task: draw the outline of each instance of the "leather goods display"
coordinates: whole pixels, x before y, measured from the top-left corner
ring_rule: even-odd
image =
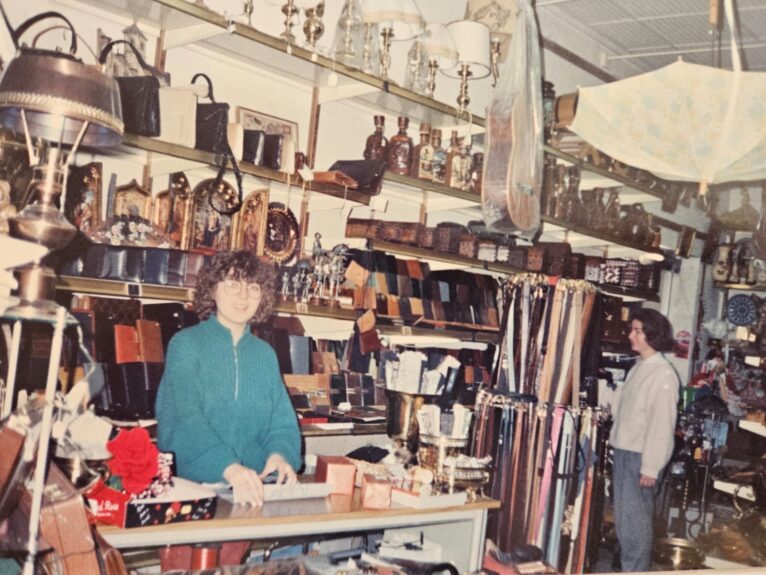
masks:
[[[145,319],[136,320],[135,327],[138,345],[139,356],[141,361],[152,363],[159,363],[164,362],[164,356],[161,327],[159,322]]]
[[[99,63],[104,65],[113,47],[118,44],[124,44],[132,51],[142,69],[150,73],[149,75],[132,77],[124,76],[115,77],[119,87],[122,110],[122,116],[126,132],[152,137],[159,136],[161,128],[160,91],[160,82],[155,73],[155,69],[147,64],[139,52],[130,41],[122,40],[114,40],[105,45],[99,57]]]
[[[208,190],[208,201],[210,206],[219,213],[225,215],[230,215],[236,213],[241,209],[243,200],[243,187],[242,176],[236,159],[232,151],[227,142],[224,142],[224,148],[222,152],[222,158],[216,178],[209,180],[205,180]],[[227,163],[231,163],[232,169],[234,173],[237,185],[236,189],[224,180]],[[195,187],[195,196],[197,190]]]
[[[206,97],[210,99],[210,103],[197,103],[196,110],[196,125],[195,147],[200,150],[221,154],[226,152],[228,148],[228,142],[227,137],[229,105],[225,103],[219,103],[215,101],[211,79],[206,74],[198,73],[192,77],[191,83],[193,84],[200,78],[206,81],[209,89]]]
[[[97,278],[103,278],[107,276],[109,272],[109,264],[107,258],[107,245],[94,243],[88,246],[83,256],[83,261],[81,273],[82,277]]]
[[[118,324],[114,326],[115,354],[115,362],[118,364],[141,361],[137,333],[134,326]]]
[[[144,304],[141,309],[144,320],[150,320],[155,321],[160,324],[162,346],[163,350],[167,350],[167,346],[173,335],[182,329],[198,323],[198,319],[195,313],[187,308],[180,302],[170,302],[164,303]]]
[[[357,182],[357,191],[373,196],[379,194],[381,189],[384,174],[385,174],[386,163],[384,159],[370,159],[368,160],[341,160],[337,161],[330,166],[329,170],[339,170]]]

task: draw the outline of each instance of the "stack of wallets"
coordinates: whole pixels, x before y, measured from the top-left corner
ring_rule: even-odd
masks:
[[[415,324],[423,319],[428,322],[464,324],[480,324],[492,327],[499,325],[496,297],[498,287],[494,278],[480,274],[473,274],[465,271],[431,272],[427,263],[414,260],[404,260],[380,251],[371,251],[350,250],[350,260],[369,273],[368,285],[375,290],[376,298],[375,307],[378,316]]]
[[[200,270],[211,254],[197,250],[186,251],[182,250],[151,247],[111,245],[90,243],[83,251],[76,260],[69,261],[61,272],[65,275],[74,275],[91,278],[138,283],[186,287],[194,287]]]

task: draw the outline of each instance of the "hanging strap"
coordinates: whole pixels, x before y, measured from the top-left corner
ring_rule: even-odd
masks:
[[[228,143],[227,143],[225,152],[223,155],[219,170],[208,197],[208,201],[211,208],[223,215],[230,215],[236,213],[241,209],[243,201],[243,180],[242,175],[235,157]],[[228,161],[232,166],[237,184],[237,197],[236,202],[230,197],[223,195],[223,179]]]
[[[152,75],[156,75],[156,69],[148,64],[144,59],[141,54],[130,41],[119,39],[121,40],[114,40],[105,45],[100,54],[98,60],[101,65],[105,65],[109,53],[111,53],[114,46],[119,44],[123,44],[130,48],[142,69],[148,72]]]
[[[64,21],[71,31],[71,36],[69,54],[74,55],[77,51],[77,34],[71,22],[64,16],[58,12],[52,11],[48,11],[38,14],[27,19],[14,30],[1,3],[0,4],[0,11],[11,36],[15,49],[19,50],[19,40],[24,33],[33,25],[43,20],[51,18],[58,18]]]
[[[208,93],[204,97],[209,98],[211,102],[216,103],[215,98],[214,100],[213,85],[211,79],[206,74],[202,73],[196,73],[192,78],[191,83],[194,84],[197,79],[201,78],[205,80],[207,84],[208,88]]]

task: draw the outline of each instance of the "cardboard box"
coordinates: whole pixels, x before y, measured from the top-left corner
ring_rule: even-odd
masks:
[[[122,527],[138,527],[194,520],[213,519],[217,505],[217,499],[215,491],[188,480],[177,477],[173,479],[174,486],[168,494],[162,497],[130,500],[129,495],[108,487],[101,481],[86,494],[88,502],[97,522]]]
[[[331,484],[331,494],[344,494],[348,495],[353,494],[356,470],[356,466],[349,458],[342,456],[334,456],[318,455],[315,476],[317,481]]]
[[[386,509],[390,508],[392,487],[391,483],[386,479],[378,477],[370,473],[363,474],[361,490],[361,504],[364,509]]]

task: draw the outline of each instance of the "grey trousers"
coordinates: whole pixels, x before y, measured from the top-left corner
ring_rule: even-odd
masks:
[[[640,487],[639,482],[640,478],[641,454],[614,448],[613,461],[613,490],[615,523],[620,549],[620,556],[623,572],[650,571],[653,539],[653,524],[654,502],[658,487],[658,483],[651,487]]]

